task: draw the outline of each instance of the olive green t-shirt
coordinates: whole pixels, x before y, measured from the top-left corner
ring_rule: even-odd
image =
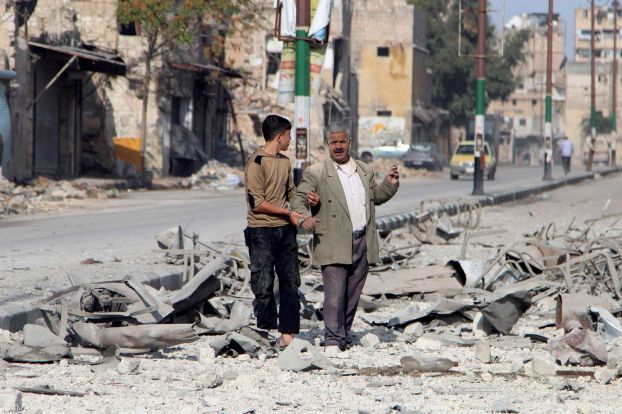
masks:
[[[266,153],[263,149],[259,149],[248,157],[245,168],[245,179],[248,227],[277,227],[289,224],[286,215],[273,215],[255,212],[256,208],[265,201],[277,207],[286,209],[290,208],[288,202],[295,193],[295,188],[291,174],[291,165],[288,157],[280,153],[273,155]]]

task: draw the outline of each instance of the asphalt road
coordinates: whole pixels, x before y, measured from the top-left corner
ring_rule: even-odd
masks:
[[[44,213],[27,216],[17,216],[0,219],[0,273],[2,269],[2,258],[8,258],[15,252],[31,260],[58,261],[64,257],[83,256],[85,252],[120,256],[127,249],[155,249],[154,235],[168,228],[180,225],[185,229],[198,233],[202,239],[208,241],[221,240],[227,235],[240,233],[246,224],[243,191],[239,190],[218,193],[186,190],[182,191],[147,191],[130,193],[120,199],[94,201],[88,208],[57,213]],[[466,178],[455,181],[449,180],[449,174],[446,168],[437,178],[415,178],[403,180],[398,195],[387,204],[378,208],[378,216],[416,208],[419,202],[426,199],[469,195],[472,190],[472,180]],[[485,181],[484,187],[487,192],[509,190],[541,182],[542,168],[500,168],[495,181]],[[556,166],[553,177],[558,177],[562,170]]]

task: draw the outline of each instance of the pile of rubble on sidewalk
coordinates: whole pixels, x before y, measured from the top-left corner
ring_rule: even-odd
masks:
[[[423,203],[416,223],[381,236],[381,262],[371,268],[360,303],[360,317],[367,325],[412,345],[412,354],[403,356],[400,367],[384,368],[382,373],[453,372],[461,361],[417,355],[419,351],[439,349],[444,346],[472,347],[477,359],[485,364],[496,364],[490,346],[507,349],[545,346],[549,358],[528,358],[515,363],[511,372],[542,376],[590,376],[605,385],[622,375],[622,325],[616,316],[621,314],[622,228],[615,226],[622,213],[602,214],[579,224],[576,219],[562,231],[552,223],[524,236],[522,243],[500,247],[488,260],[468,260],[468,249],[478,237],[500,232],[496,230],[479,230],[481,208],[465,201],[455,217],[444,213],[443,203]],[[302,371],[317,369],[341,375],[368,375],[371,368],[336,366],[316,344],[297,338],[284,352],[277,352],[275,335],[252,327],[249,259],[246,246],[236,240],[210,244],[179,227],[168,230],[156,237],[167,262],[181,265],[179,290],[154,289],[132,278],[72,286],[40,303],[41,323],[26,325],[22,333],[0,343],[0,356],[11,363],[37,363],[72,359],[98,370],[119,366],[121,354],[146,353],[211,336],[210,345],[216,356],[236,357],[243,354],[262,359],[276,356],[280,369]],[[323,291],[320,272],[311,265],[310,235],[299,235],[301,282],[300,290],[302,329],[321,328]],[[462,243],[461,255],[448,262],[430,266],[414,266],[414,259],[424,244],[441,245],[449,243]],[[382,339],[372,332],[359,339],[362,346],[371,346]],[[605,220],[614,220],[612,225],[595,227]]]
[[[166,177],[154,180],[151,184],[153,189],[198,189],[210,191],[216,190],[223,191],[235,189],[244,186],[244,170],[215,160],[210,160],[191,176],[182,178],[178,177]]]
[[[98,199],[115,198],[119,196],[119,191],[115,189],[104,190],[88,183],[84,182],[54,181],[43,177],[38,177],[31,185],[21,186],[13,183],[5,179],[0,179],[0,216],[7,215],[29,213],[40,211],[48,211],[58,208],[59,203],[62,203],[70,199],[88,199],[86,198]]]

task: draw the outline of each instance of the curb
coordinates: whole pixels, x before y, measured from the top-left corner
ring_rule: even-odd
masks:
[[[602,169],[592,172],[568,178],[563,178],[528,187],[523,188],[513,191],[504,191],[491,193],[483,196],[467,196],[471,202],[479,203],[482,206],[489,206],[496,205],[508,202],[514,202],[531,196],[537,194],[550,191],[565,186],[579,183],[589,179],[593,179],[597,176],[605,176],[613,173],[622,172],[622,167],[611,167]],[[423,213],[418,210],[414,210],[407,212],[397,213],[380,217],[376,219],[377,226],[379,231],[386,232],[411,224],[417,223],[417,217]],[[461,202],[444,204],[444,207],[440,207],[433,210],[451,215],[455,215],[464,210],[468,203]]]

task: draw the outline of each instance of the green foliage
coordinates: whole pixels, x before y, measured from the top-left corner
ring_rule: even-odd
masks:
[[[453,122],[460,125],[465,125],[475,112],[476,56],[477,52],[478,0],[461,0],[463,7],[460,56],[458,56],[459,0],[407,0],[423,11],[426,15],[428,33],[426,46],[430,53],[429,67],[432,73],[432,96],[433,104],[449,111]],[[492,100],[505,100],[513,92],[520,81],[513,73],[512,69],[524,60],[523,47],[529,36],[529,31],[518,31],[511,34],[506,38],[503,56],[499,56],[498,40],[495,35],[494,28],[489,18],[486,37],[486,81],[487,103]]]
[[[597,134],[608,134],[612,132],[612,121],[611,117],[605,117],[601,111],[595,111],[595,128]],[[583,136],[590,136],[591,132],[591,121],[589,116],[582,120],[581,124]]]

